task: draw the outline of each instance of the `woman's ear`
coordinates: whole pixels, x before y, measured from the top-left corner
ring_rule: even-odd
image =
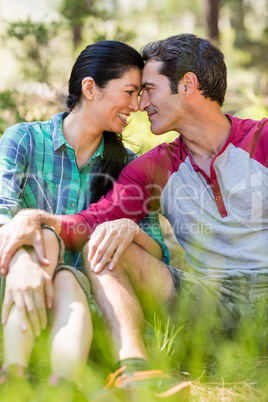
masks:
[[[178,89],[187,95],[189,95],[195,91],[196,90],[198,90],[198,81],[197,77],[194,73],[190,72],[187,72],[180,81],[178,85]]]
[[[94,96],[95,88],[95,82],[93,78],[91,77],[85,77],[82,81],[82,92],[85,97],[89,100],[93,100]]]

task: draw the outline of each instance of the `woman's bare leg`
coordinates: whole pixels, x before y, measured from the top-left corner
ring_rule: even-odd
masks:
[[[36,286],[40,286],[40,267],[36,264],[37,260],[34,252],[32,248],[28,248],[27,251],[23,249],[18,250],[10,262],[9,273],[10,277],[7,276],[7,288],[9,279],[12,280],[12,276],[19,274],[21,279],[25,280],[25,284],[24,288],[27,295],[26,299],[22,299],[21,293],[16,292],[16,285],[12,285],[12,291],[10,294],[14,302],[12,306],[6,323],[3,327],[3,334],[4,342],[3,346],[4,352],[4,366],[8,366],[14,364],[22,366],[26,368],[28,365],[36,335],[40,332],[40,324],[35,327],[35,332],[27,314],[23,313],[23,329],[22,326],[22,312],[21,307],[25,308],[25,303],[28,303],[27,307],[31,312],[31,301],[29,296],[32,296],[31,290],[27,285],[27,278],[31,276],[31,281],[36,274]],[[47,229],[43,229],[46,254],[51,265],[41,268],[52,278],[55,269],[57,265],[59,252],[59,245],[54,233]],[[38,322],[40,317],[34,317]],[[38,304],[38,300],[34,301]]]
[[[78,380],[86,364],[91,343],[93,330],[90,312],[86,296],[82,288],[75,277],[70,271],[62,269],[58,271],[54,280],[54,295],[52,311],[51,348],[51,358],[52,374],[50,378],[50,384],[57,383],[59,377],[75,382]]]

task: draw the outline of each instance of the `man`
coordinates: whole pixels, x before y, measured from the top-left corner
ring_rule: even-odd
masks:
[[[256,300],[266,299],[268,285],[267,254],[268,221],[267,200],[268,191],[266,182],[268,147],[268,121],[241,120],[221,111],[226,91],[226,69],[223,54],[209,41],[188,34],[175,36],[144,46],[143,57],[146,63],[143,73],[140,109],[147,112],[152,132],[158,136],[173,129],[182,135],[172,143],[160,145],[127,166],[122,172],[116,185],[106,196],[79,215],[58,218],[40,213],[32,220],[37,223],[53,225],[60,233],[67,247],[80,248],[98,225],[85,250],[84,254],[95,297],[103,312],[120,353],[130,346],[133,353],[130,357],[147,358],[141,346],[141,334],[143,315],[165,306],[168,310],[179,299],[179,312],[187,310],[191,312],[189,319],[195,323],[198,318],[205,318],[216,330],[229,332],[240,325],[240,318],[254,310]],[[160,210],[172,225],[177,239],[185,250],[187,260],[192,269],[192,274],[165,265],[129,241],[133,233],[131,227],[120,231],[120,226],[127,217],[138,222],[149,210]],[[13,245],[2,238],[1,250],[5,250],[1,263],[4,269]],[[124,301],[118,311],[114,309],[118,297]],[[109,292],[114,280],[117,285],[117,292]],[[131,331],[129,345],[125,342],[127,331]],[[111,224],[115,228],[111,236]],[[218,317],[216,321],[210,320],[214,316]],[[150,300],[150,309],[145,294]],[[38,251],[41,262],[43,257]],[[118,220],[111,223],[107,220]]]

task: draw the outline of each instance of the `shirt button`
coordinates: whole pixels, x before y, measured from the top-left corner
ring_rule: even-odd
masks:
[[[79,183],[79,180],[77,179],[76,178],[75,183]]]
[[[217,197],[216,195],[216,201],[220,201],[222,198],[222,197],[218,195]]]
[[[71,207],[74,208],[75,208],[76,204],[75,206],[75,203],[71,203]]]

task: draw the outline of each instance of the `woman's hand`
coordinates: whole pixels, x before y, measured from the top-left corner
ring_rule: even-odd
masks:
[[[4,300],[2,308],[2,325],[7,322],[12,305],[15,304],[18,314],[22,331],[27,331],[28,327],[27,322],[29,321],[36,336],[40,335],[41,329],[45,328],[47,324],[47,319],[46,308],[51,308],[53,296],[52,275],[51,273],[47,272],[34,261],[26,250],[20,249],[15,255],[12,260],[12,266],[6,278],[6,284]]]
[[[101,272],[107,263],[109,263],[109,270],[112,270],[115,266],[122,254],[130,244],[138,238],[142,231],[136,223],[129,219],[124,218],[113,221],[106,222],[99,225],[92,234],[88,244],[88,259],[91,270],[97,273]]]
[[[3,276],[7,275],[10,260],[16,251],[23,245],[30,245],[34,247],[38,259],[41,264],[46,266],[50,264],[45,255],[43,237],[41,227],[41,222],[40,218],[42,214],[42,211],[36,210],[22,210],[9,222],[3,225],[0,229],[0,271]]]

